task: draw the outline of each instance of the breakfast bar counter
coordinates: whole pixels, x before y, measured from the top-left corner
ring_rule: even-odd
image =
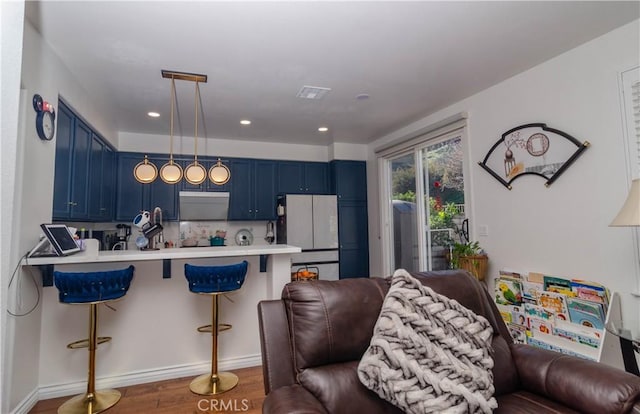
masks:
[[[280,298],[283,286],[291,280],[291,255],[302,250],[298,247],[283,245],[250,245],[177,248],[144,251],[134,250],[112,251],[97,251],[88,246],[87,250],[66,257],[41,257],[24,259],[21,264],[23,269],[34,276],[55,270],[70,272],[80,272],[121,269],[133,264],[136,269],[127,296],[110,304],[110,308],[117,308],[117,313],[106,307],[100,307],[100,336],[113,336],[113,341],[99,346],[96,386],[100,388],[115,388],[129,385],[202,374],[210,370],[211,336],[196,331],[197,326],[211,323],[211,299],[205,295],[196,295],[190,292],[184,273],[185,264],[202,265],[227,265],[247,260],[250,265],[242,288],[220,299],[220,322],[232,324],[234,328],[221,334],[219,349],[219,369],[229,370],[261,364],[257,308],[258,301]],[[40,398],[45,399],[80,393],[86,386],[86,353],[66,350],[66,343],[86,335],[86,308],[60,303],[56,287],[40,287]]]

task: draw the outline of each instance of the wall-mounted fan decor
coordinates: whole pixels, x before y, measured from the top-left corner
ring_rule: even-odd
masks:
[[[511,129],[502,134],[502,138],[495,143],[479,165],[510,190],[512,189],[511,183],[518,177],[528,174],[538,175],[546,179],[545,186],[551,185],[591,144],[587,141],[581,143],[571,136],[557,129],[547,127],[545,123],[532,123],[519,126]]]

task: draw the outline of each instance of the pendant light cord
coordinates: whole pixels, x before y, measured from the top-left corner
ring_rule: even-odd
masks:
[[[174,75],[172,75],[171,80],[171,103],[170,126],[170,164],[173,165],[173,141],[174,135],[173,137],[174,125],[174,114],[175,92],[175,82]]]
[[[198,102],[200,93],[199,90],[199,83],[197,79],[196,81],[195,102],[195,134],[194,155],[194,162],[196,165],[198,164],[197,159],[197,154],[198,132]]]

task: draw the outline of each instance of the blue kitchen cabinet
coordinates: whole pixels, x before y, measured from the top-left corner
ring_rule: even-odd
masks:
[[[154,208],[159,207],[162,211],[162,221],[173,221],[178,220],[178,193],[180,189],[180,184],[166,184],[159,176],[154,182],[147,184],[139,184],[148,187],[148,191],[143,191],[143,209],[153,213]],[[149,160],[157,166],[158,170],[169,161],[169,156],[164,156],[150,155]]]
[[[59,119],[60,125],[56,141],[56,161],[54,175],[54,196],[52,216],[54,220],[76,220],[81,221],[89,219],[89,185],[92,132],[89,127],[76,117],[68,107],[60,102],[59,107]]]
[[[181,183],[179,183],[180,191],[201,191],[226,192],[230,191],[230,183],[219,185],[214,184],[209,178],[208,174],[211,167],[215,165],[217,161],[217,157],[199,157],[197,161],[207,169],[207,177],[205,181],[198,185],[191,184],[183,179]],[[184,171],[189,164],[193,163],[193,157],[189,158],[182,156],[178,158],[174,157],[174,161],[180,164],[183,170]],[[223,164],[228,167],[229,166],[227,161],[223,160]]]
[[[329,187],[328,182],[328,163],[316,162],[280,161],[277,164],[277,193],[286,194],[328,194]]]
[[[74,116],[64,105],[60,103],[57,116],[57,122],[54,181],[53,208],[52,216],[54,220],[59,219],[63,220],[70,218],[71,208],[71,184]]]
[[[339,252],[340,268],[340,278],[369,277],[368,231],[368,224],[367,203],[362,201],[342,201],[338,200],[338,209]]]
[[[367,190],[366,161],[338,160],[330,161],[331,191],[338,196],[338,200],[351,201],[367,201]]]
[[[339,236],[340,278],[369,277],[368,230],[367,189],[366,172],[366,162],[349,160],[334,160],[329,163],[330,177],[330,190],[337,195],[338,201],[339,229]]]
[[[270,220],[276,218],[275,207],[275,180],[276,162],[268,160],[240,159],[232,159],[230,165],[231,177],[230,181],[231,185],[229,211],[228,220]]]
[[[144,185],[138,182],[134,177],[133,172],[136,165],[144,159],[144,154],[136,153],[118,153],[117,160],[116,204],[115,219],[118,221],[131,222],[134,218],[143,208],[143,203],[145,190]]]
[[[114,159],[114,151],[97,135],[93,133],[91,144],[90,174],[89,177],[89,219],[93,221],[100,221],[102,222],[111,221],[113,217],[113,201],[115,176]]]
[[[178,220],[178,193],[181,184],[167,184],[158,177],[154,182],[147,184],[140,183],[133,177],[133,171],[136,165],[144,159],[144,153],[118,153],[118,166],[116,214],[116,221],[130,221],[144,209],[152,213],[155,207],[161,207],[164,221]],[[169,160],[168,156],[148,154],[148,159],[159,169]]]

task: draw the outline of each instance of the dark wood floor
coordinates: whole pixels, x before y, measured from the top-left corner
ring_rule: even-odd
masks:
[[[233,413],[241,412],[251,414],[260,414],[264,397],[262,367],[245,368],[232,371],[239,376],[239,383],[237,387],[230,391],[215,397],[206,397],[193,394],[188,387],[193,377],[177,379],[118,388],[122,395],[121,399],[114,407],[104,412],[110,414],[138,414],[142,413],[165,414]],[[29,414],[56,414],[58,406],[71,397],[62,397],[48,400],[39,401]]]

